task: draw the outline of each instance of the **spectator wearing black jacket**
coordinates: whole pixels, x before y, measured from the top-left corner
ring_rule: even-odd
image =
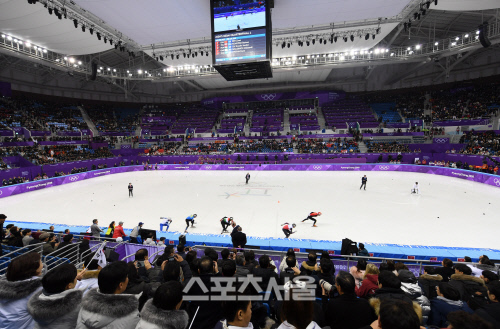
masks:
[[[190,304],[190,318],[194,318],[192,325],[192,329],[198,329],[213,328],[222,317],[222,311],[219,303],[208,300],[191,300]],[[215,286],[212,282],[212,278],[219,276],[219,271],[217,266],[217,262],[207,256],[203,256],[200,261],[198,270],[199,274],[199,277],[209,292],[205,292],[198,284],[193,284],[188,290],[184,299],[188,301],[190,300],[190,296],[206,297],[209,299],[221,294],[215,291],[214,286]],[[196,317],[194,317],[194,313],[198,310]]]
[[[418,284],[422,289],[423,293],[429,300],[435,297],[437,297],[436,288],[443,279],[441,275],[435,273],[435,269],[430,266],[424,266],[424,274],[420,275],[418,279]]]
[[[480,278],[473,276],[470,267],[464,264],[459,263],[454,266],[455,270],[455,274],[451,276],[450,284],[459,291],[460,295],[460,299],[468,304],[471,309],[475,310],[480,307],[486,305],[488,300],[487,291],[484,281]]]
[[[233,246],[235,248],[244,248],[247,242],[246,234],[242,232],[242,227],[238,225],[238,226],[234,228],[232,233],[231,234]]]
[[[332,328],[355,329],[371,324],[377,317],[369,302],[365,299],[357,297],[355,293],[355,281],[353,276],[349,273],[344,271],[340,271],[336,278],[334,283],[339,295],[337,298],[331,298],[328,302],[326,298],[326,292],[323,296],[323,309],[325,314],[326,324]]]
[[[267,291],[270,280],[274,279],[277,284],[278,282],[278,276],[274,269],[271,265],[269,256],[263,254],[259,259],[259,265],[254,268],[252,274],[256,277],[262,278],[262,280],[259,284],[262,290],[260,291]]]
[[[445,282],[449,282],[451,278],[451,276],[456,273],[455,272],[453,268],[453,261],[447,258],[444,258],[442,262],[443,267],[437,267],[435,270],[435,274],[438,274],[442,276],[442,281]]]
[[[493,281],[487,285],[488,291],[488,296],[491,304],[486,305],[482,308],[475,311],[475,313],[485,320],[493,325],[495,329],[500,329],[500,281]]]
[[[290,255],[286,257],[286,266],[284,270],[280,271],[279,277],[280,279],[280,283],[283,284],[291,280],[296,276],[300,275],[301,273],[299,269],[297,268],[296,264],[297,262],[295,257]]]
[[[404,292],[401,288],[401,282],[399,278],[393,273],[389,271],[381,271],[378,277],[379,285],[379,289],[375,290],[375,293],[373,297],[370,301],[370,303],[374,308],[377,315],[380,307],[380,303],[388,299],[396,300],[400,300],[405,302],[413,306],[417,311],[417,308],[420,318],[422,315],[421,309],[418,303],[414,303]]]
[[[259,264],[255,259],[255,255],[253,250],[247,250],[249,251],[245,251],[244,255],[245,259],[245,266],[249,271],[251,274],[255,266],[259,265]]]
[[[332,261],[330,259],[322,258],[321,260],[320,258],[319,272],[314,272],[316,273],[312,276],[315,278],[317,286],[316,289],[316,297],[321,298],[322,296],[322,289],[319,283],[321,279],[327,282],[332,285],[336,284],[335,283],[335,268],[333,265]]]

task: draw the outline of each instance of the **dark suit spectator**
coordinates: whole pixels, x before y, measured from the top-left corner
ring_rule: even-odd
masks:
[[[235,248],[244,248],[247,242],[246,234],[242,232],[242,228],[241,226],[237,226],[233,231],[233,233],[231,233],[232,241],[234,249]],[[234,231],[235,229],[236,231],[235,233]]]
[[[245,265],[249,270],[251,274],[253,270],[255,266],[256,266],[259,264],[255,259],[255,255],[253,250],[247,250],[249,251],[245,251],[244,255],[246,264]]]
[[[358,298],[355,293],[355,281],[352,275],[344,271],[340,271],[336,278],[334,283],[339,295],[337,298],[331,298],[328,302],[326,298],[326,292],[323,296],[323,309],[325,314],[326,324],[332,328],[356,329],[370,324],[377,318],[373,309],[366,299]]]

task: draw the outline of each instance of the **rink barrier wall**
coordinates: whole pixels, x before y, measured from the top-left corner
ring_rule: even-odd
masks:
[[[487,248],[477,248],[409,245],[373,243],[364,242],[366,248],[369,252],[371,257],[378,257],[428,261],[440,263],[444,258],[448,258],[455,262],[464,261],[464,256],[470,256],[473,262],[478,262],[480,256],[486,254],[491,259],[500,259],[500,250]],[[247,236],[247,246],[257,247],[254,253],[259,254],[259,250],[286,252],[289,248],[293,248],[296,252],[322,251],[326,249],[333,258],[340,257],[341,241],[298,239],[272,238]],[[165,244],[175,246],[179,244],[179,236],[185,233],[187,240],[187,246],[225,247],[233,247],[229,235],[202,234],[175,232],[166,232],[156,231],[156,238],[165,237]],[[69,228],[72,234],[79,234],[86,231],[90,225],[86,226],[65,225],[56,223],[26,222],[6,220],[5,225],[12,224],[22,228],[29,228],[33,230],[39,230],[46,229],[53,224],[55,232],[61,232]],[[127,243],[119,246],[115,251],[119,253],[120,259],[135,252],[141,248],[147,248],[150,255],[159,250],[157,246],[147,246]],[[132,229],[123,228],[128,242]],[[90,241],[91,246],[98,241]],[[100,227],[105,231],[108,227]]]
[[[260,171],[359,171],[365,173],[369,171],[389,171],[408,172],[439,175],[485,184],[496,187],[500,187],[500,176],[466,170],[428,166],[408,165],[373,164],[306,164],[252,165],[215,165],[211,164],[203,165],[173,165],[158,165],[159,170],[205,170]],[[500,250],[480,248],[460,248],[429,246],[421,246],[386,244],[364,244],[374,257],[402,258],[411,257],[415,259],[429,260],[449,258],[453,260],[457,260],[466,255],[474,259],[484,254],[488,254],[491,259],[500,259]],[[0,198],[48,188],[112,174],[140,171],[144,171],[144,166],[138,165],[103,169],[10,186],[0,187]],[[304,252],[311,250],[328,250],[336,254],[340,254],[341,241],[299,239],[274,239],[247,236],[247,245],[266,250],[283,251],[294,247],[297,251]],[[230,236],[203,234],[188,234],[188,245],[225,246],[232,246]],[[72,226],[58,224],[17,222],[16,225],[25,229],[28,223],[30,229],[42,229],[52,225],[56,226],[56,232]],[[168,243],[177,245],[180,232],[161,232],[157,231],[157,238],[164,236]],[[75,232],[79,233],[87,230],[89,226],[74,226]]]
[[[254,164],[250,165],[236,164],[199,164],[195,165],[181,164],[157,165],[158,170],[209,170],[252,171],[360,171],[364,172],[373,171],[391,171],[430,174],[445,176],[481,183],[496,187],[500,187],[500,176],[468,170],[429,166],[398,164],[400,165],[388,164],[362,164],[358,163],[344,164],[331,164],[320,163],[316,164]],[[138,171],[144,171],[144,167],[140,165],[133,166],[115,167],[91,171],[20,184],[2,187],[0,189],[0,198],[5,198],[10,196],[76,182],[88,179],[114,174]]]

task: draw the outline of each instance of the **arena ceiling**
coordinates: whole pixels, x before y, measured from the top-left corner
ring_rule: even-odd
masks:
[[[34,43],[58,53],[78,56],[87,62],[97,59],[100,65],[115,68],[147,70],[188,65],[211,65],[211,56],[199,56],[195,58],[158,61],[153,58],[153,53],[171,52],[190,47],[210,47],[210,29],[209,4],[208,0],[69,0],[40,0],[34,5],[25,0],[0,0],[0,32]],[[404,47],[435,40],[453,37],[458,34],[474,30],[484,21],[498,21],[500,17],[498,0],[439,0],[437,5],[432,1],[431,6],[419,20],[414,20],[411,28],[404,30],[403,25],[426,0],[275,0],[275,7],[272,12],[273,24],[273,38],[278,40],[318,34],[380,27],[380,33],[373,39],[356,38],[354,42],[319,44],[301,47],[294,43],[289,49],[276,44],[273,47],[273,57],[282,57],[357,50],[378,47]],[[273,79],[257,82],[264,84],[278,84],[326,82],[336,78],[332,72],[342,66],[275,70]],[[49,70],[40,63],[33,64],[30,59],[10,58],[12,54],[4,52],[0,59],[0,69],[9,67],[30,72],[36,70],[37,74],[50,77],[58,74],[53,67]],[[182,89],[194,91],[242,87],[246,84],[237,82],[229,83],[217,74],[202,79],[190,78]],[[93,26],[110,37],[121,40],[136,56],[132,57],[97,38],[89,33],[89,26]],[[49,14],[45,4],[71,9],[79,20],[78,28],[74,27],[73,16],[60,20],[53,14]],[[86,21],[87,31],[82,32],[80,21]],[[374,68],[364,63],[359,63],[359,67]],[[89,76],[81,76],[82,81],[87,80]],[[388,61],[382,65],[393,64]]]

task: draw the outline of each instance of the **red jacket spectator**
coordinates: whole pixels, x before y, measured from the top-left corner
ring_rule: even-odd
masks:
[[[373,295],[376,289],[379,289],[378,282],[378,275],[376,274],[367,274],[360,287],[359,286],[359,290],[357,286],[355,288],[356,295],[359,297],[365,297],[369,295]]]
[[[123,237],[127,236],[124,232],[122,225],[118,224],[115,228],[113,236],[114,239],[121,237],[123,238]]]

